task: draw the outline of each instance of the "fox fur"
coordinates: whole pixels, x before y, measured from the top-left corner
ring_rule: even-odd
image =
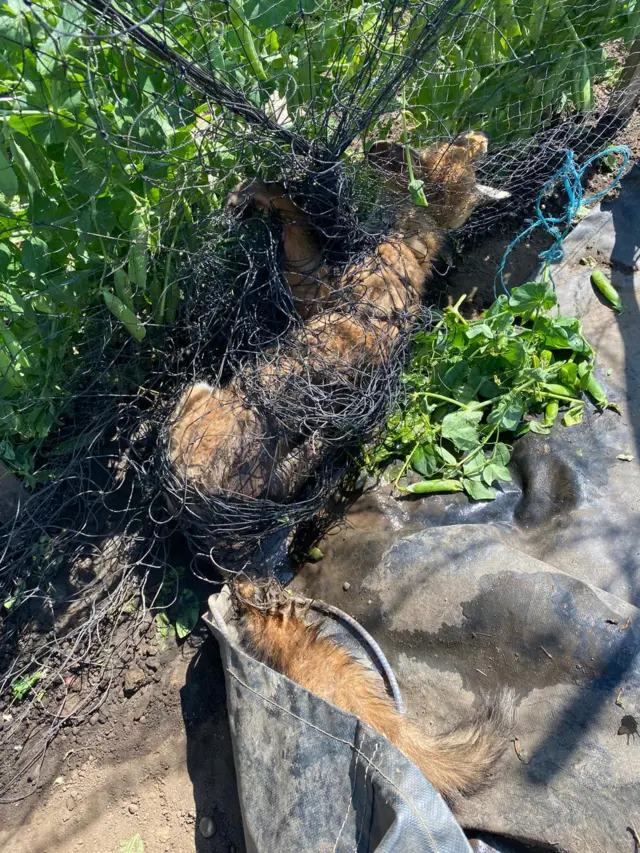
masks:
[[[353,265],[335,280],[324,265],[317,237],[298,200],[286,195],[281,185],[253,182],[239,187],[227,200],[230,210],[251,208],[278,213],[282,222],[284,274],[304,324],[291,338],[289,347],[261,367],[257,382],[271,393],[286,392],[299,375],[318,386],[351,369],[354,375],[366,365],[380,363],[390,351],[401,325],[418,312],[425,283],[441,245],[442,232],[462,225],[482,196],[476,180],[475,167],[487,150],[487,139],[483,133],[470,132],[453,141],[411,153],[414,176],[423,181],[428,208],[414,206],[407,191],[408,175],[405,147],[391,142],[375,142],[367,156],[380,175],[380,204],[393,194],[395,207],[402,198],[394,232],[380,241],[373,252],[358,265]],[[325,450],[321,435],[304,438],[271,422],[268,414],[247,402],[241,374],[225,387],[215,387],[199,381],[185,391],[169,420],[169,456],[176,475],[203,494],[211,495],[223,492],[281,502],[292,496],[314,470]],[[350,308],[341,312],[338,295],[348,287]]]
[[[235,586],[235,596],[242,614],[246,642],[258,659],[331,704],[358,717],[388,739],[416,764],[437,791],[454,807],[461,797],[472,795],[490,783],[496,765],[509,742],[514,724],[514,695],[506,690],[469,720],[444,733],[434,735],[426,733],[397,711],[392,699],[386,693],[378,675],[357,661],[337,643],[322,634],[322,621],[308,625],[296,611],[297,603],[272,580],[260,587],[249,581],[238,581]]]

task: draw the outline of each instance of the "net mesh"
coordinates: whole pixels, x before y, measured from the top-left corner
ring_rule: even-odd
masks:
[[[491,146],[477,178],[495,191],[454,235],[458,247],[524,212],[572,147],[578,158],[595,152],[625,127],[637,99],[640,22],[639,0],[606,0],[570,4],[561,0],[315,1],[311,0],[133,3],[8,0],[0,10],[0,311],[0,459],[25,483],[18,511],[6,513],[0,532],[0,701],[6,720],[0,739],[26,743],[2,774],[1,795],[9,798],[29,768],[38,767],[55,732],[95,713],[154,613],[175,606],[174,588],[183,565],[212,580],[222,568],[236,570],[272,540],[296,550],[294,537],[322,513],[360,443],[374,435],[393,403],[411,329],[405,316],[373,364],[331,354],[304,330],[325,328],[363,308],[351,271],[367,258],[398,219],[406,194],[378,196],[379,180],[363,156],[372,141],[401,138],[403,123],[414,150],[474,128],[486,132]],[[212,494],[175,473],[169,427],[184,389],[204,379],[214,388],[234,384],[261,418],[244,444],[271,442],[283,486],[267,485],[257,496],[238,486]],[[321,244],[323,266],[344,283],[338,302],[306,299],[303,311],[283,273],[283,222],[276,215],[244,216],[225,205],[236,184],[251,178],[279,182],[302,203]],[[227,468],[242,469],[239,454],[226,459]],[[71,687],[79,679],[85,688],[78,703]],[[426,307],[412,322],[429,323]]]

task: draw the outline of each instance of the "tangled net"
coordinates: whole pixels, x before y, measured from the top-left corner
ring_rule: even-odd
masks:
[[[623,121],[625,112],[597,100],[577,108],[577,94],[560,97],[564,74],[551,55],[551,37],[537,46],[492,12],[490,2],[428,2],[328,3],[286,0],[279,3],[119,3],[96,0],[40,0],[1,11],[6,62],[3,102],[11,102],[0,166],[0,189],[11,203],[0,208],[3,330],[18,341],[1,373],[2,458],[29,484],[0,529],[0,712],[4,714],[1,802],[33,792],[49,744],[63,726],[78,725],[97,711],[161,611],[174,615],[182,597],[182,571],[190,568],[208,582],[220,580],[220,568],[238,571],[252,558],[262,568],[271,569],[323,510],[360,444],[376,433],[394,400],[410,334],[407,322],[377,363],[344,369],[329,359],[321,371],[333,381],[269,385],[261,381],[264,366],[290,357],[303,321],[282,273],[281,222],[275,217],[236,218],[223,211],[225,197],[238,181],[251,176],[280,182],[304,204],[322,243],[323,260],[335,278],[364,259],[394,224],[402,199],[378,201],[378,183],[362,156],[365,142],[399,135],[401,109],[407,107],[411,143],[418,147],[475,126],[487,129],[493,147],[478,176],[481,182],[511,193],[479,209],[455,237],[466,241],[526,207],[572,146],[580,160],[611,138]],[[167,424],[186,386],[203,378],[215,387],[239,376],[244,394],[283,434],[300,436],[299,449],[321,436],[305,482],[285,502],[233,494],[201,495],[176,475],[168,455]],[[625,37],[633,49],[636,24],[619,14],[599,25],[594,4],[583,4],[570,22],[591,62],[601,41]],[[102,290],[127,295],[146,337],[133,335],[104,305]],[[520,92],[536,73],[544,85],[530,105]],[[488,32],[496,34],[493,57],[482,55]],[[339,310],[358,302],[346,285]],[[564,27],[550,20],[547,25],[559,40]],[[334,307],[318,306],[316,316],[329,318]],[[529,11],[517,10],[524,33]],[[414,322],[429,323],[427,308]],[[584,56],[571,48],[571,64]]]

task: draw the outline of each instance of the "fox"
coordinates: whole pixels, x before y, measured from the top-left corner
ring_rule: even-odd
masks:
[[[227,206],[232,215],[275,215],[282,224],[283,274],[301,321],[282,351],[270,354],[257,370],[240,372],[225,387],[215,387],[202,380],[185,389],[169,419],[168,446],[171,468],[180,481],[204,496],[226,494],[281,503],[291,499],[318,466],[327,450],[327,436],[320,430],[303,432],[300,424],[280,422],[267,407],[254,404],[248,389],[252,384],[266,394],[294,399],[294,390],[301,382],[312,387],[333,387],[337,381],[354,382],[373,365],[384,363],[402,330],[419,312],[426,282],[430,278],[445,232],[462,226],[484,195],[476,177],[476,168],[486,154],[489,141],[485,134],[474,130],[419,151],[386,139],[373,143],[366,155],[379,179],[381,207],[392,201],[397,213],[394,226],[360,262],[333,276],[323,260],[320,238],[304,208],[304,200],[287,193],[281,185],[252,181],[239,185],[228,197]],[[410,158],[414,178],[422,181],[427,207],[414,204],[407,190]]]
[[[512,737],[515,721],[515,694],[508,689],[485,703],[484,707],[468,720],[443,733],[429,735],[397,710],[393,700],[387,694],[378,674],[361,663],[329,636],[323,634],[324,619],[309,623],[303,618],[310,604],[288,594],[275,578],[262,581],[241,578],[233,581],[232,594],[240,617],[243,642],[256,658],[329,703],[356,716],[390,741],[419,768],[425,777],[453,810],[461,801],[487,787],[492,781],[496,767]]]

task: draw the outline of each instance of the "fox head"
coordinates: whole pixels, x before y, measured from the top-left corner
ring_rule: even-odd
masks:
[[[402,205],[398,226],[403,233],[420,233],[420,221],[429,221],[443,231],[460,227],[468,218],[475,207],[488,196],[494,198],[509,195],[490,190],[477,183],[476,168],[485,156],[488,148],[488,140],[484,132],[472,131],[460,135],[451,141],[440,142],[419,151],[409,149],[414,179],[423,181],[423,190],[428,204],[427,208],[419,208],[411,203],[408,194],[409,172],[407,162],[407,148],[402,144],[386,141],[375,142],[368,151],[368,161],[383,174],[384,188],[395,195],[402,192],[409,202]]]

